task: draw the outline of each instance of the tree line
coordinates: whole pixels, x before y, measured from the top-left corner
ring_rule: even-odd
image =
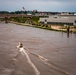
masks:
[[[28,14],[26,13],[34,14],[38,12],[36,11],[37,12],[31,11],[16,11],[12,12],[6,11],[0,11],[0,14]]]

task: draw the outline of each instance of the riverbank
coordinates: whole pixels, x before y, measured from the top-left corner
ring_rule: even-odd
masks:
[[[37,28],[49,30],[62,32],[67,32],[67,26],[55,25],[48,25],[48,27],[41,25],[43,24],[39,25],[34,25],[26,23],[20,23],[11,21],[11,23],[17,24],[18,25],[27,26],[31,26]],[[75,26],[70,26],[70,31],[68,32],[72,33],[76,33],[76,28],[73,27]]]

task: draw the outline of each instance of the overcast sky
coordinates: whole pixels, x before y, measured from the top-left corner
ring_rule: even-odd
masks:
[[[13,11],[22,10],[22,7],[25,7],[26,10],[32,10],[45,11],[58,12],[76,12],[76,0],[0,0],[0,11],[5,11],[3,10],[8,11]]]

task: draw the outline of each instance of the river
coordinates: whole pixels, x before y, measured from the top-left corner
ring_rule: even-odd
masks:
[[[51,31],[37,28],[25,26],[22,26],[14,24],[8,23],[9,24],[1,23],[0,24],[0,75],[76,75],[76,34],[70,33],[68,37],[67,33],[61,32]],[[24,49],[22,51],[16,47],[20,41],[21,43],[22,42],[23,46],[24,44]]]

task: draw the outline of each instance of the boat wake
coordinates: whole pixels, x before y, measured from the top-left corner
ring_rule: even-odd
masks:
[[[22,52],[22,54],[26,56],[27,60],[27,61],[31,66],[34,70],[36,75],[40,75],[40,73],[36,66],[32,63],[29,57],[27,52],[24,48],[20,48],[20,52]]]
[[[69,75],[68,72],[67,72],[60,68],[58,66],[51,62],[47,59],[40,55],[37,55],[33,53],[30,53],[33,55],[38,58],[45,64],[50,67],[57,72],[62,74],[65,75]]]
[[[64,71],[63,69],[59,67],[55,64],[51,62],[49,62],[51,61],[47,59],[40,55],[35,54],[29,51],[29,50],[22,47],[20,48],[19,48],[21,53],[26,56],[28,62],[34,70],[36,75],[40,75],[40,73],[36,66],[32,63],[30,57],[29,59],[28,53],[32,54],[33,55],[39,59],[46,65],[52,69],[50,70],[52,70],[63,75],[69,75],[68,72]]]

